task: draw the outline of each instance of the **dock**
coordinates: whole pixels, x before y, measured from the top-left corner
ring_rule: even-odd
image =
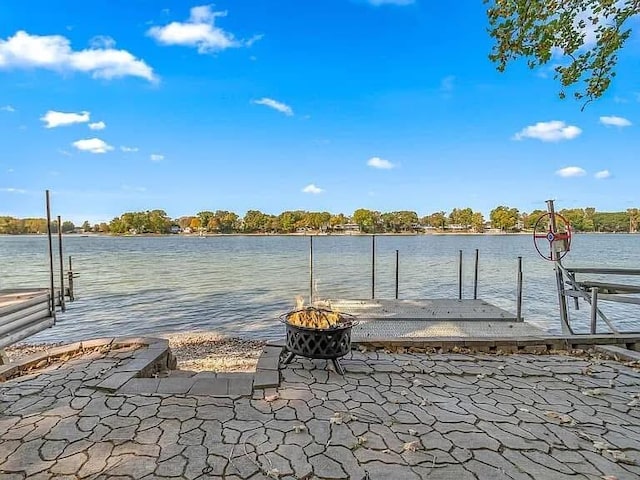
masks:
[[[327,302],[332,308],[344,313],[354,315],[360,323],[353,328],[352,337],[354,341],[392,341],[400,339],[467,338],[516,338],[540,336],[546,335],[545,331],[518,318],[509,312],[483,300],[463,299],[380,300],[331,300]]]

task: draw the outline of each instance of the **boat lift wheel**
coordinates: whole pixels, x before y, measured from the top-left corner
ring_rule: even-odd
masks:
[[[534,232],[533,236],[535,249],[541,257],[549,261],[556,261],[560,260],[570,251],[571,239],[572,237],[570,223],[561,215],[557,213],[551,213],[547,212],[539,217],[534,226]],[[543,221],[547,221],[548,227],[546,232],[542,233],[537,230],[541,227]],[[547,254],[543,253],[547,248],[542,240],[547,240],[549,253]],[[538,246],[540,242],[543,246]]]

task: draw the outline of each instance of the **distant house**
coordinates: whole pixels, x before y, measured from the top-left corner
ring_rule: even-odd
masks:
[[[191,227],[186,227],[183,229],[183,233],[187,234],[191,234],[193,231]]]
[[[357,234],[361,233],[361,229],[359,225],[355,223],[348,223],[344,224],[340,224],[335,226],[334,229],[337,233],[338,232],[346,234]]]
[[[470,229],[468,225],[456,224],[450,224],[445,227],[447,230],[458,231],[462,231]]]
[[[179,225],[172,225],[170,228],[170,233],[172,234],[176,234],[180,233],[181,229]]]

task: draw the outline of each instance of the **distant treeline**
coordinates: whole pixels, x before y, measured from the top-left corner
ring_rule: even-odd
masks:
[[[469,208],[455,208],[449,213],[441,211],[420,217],[413,211],[382,212],[359,208],[351,215],[296,210],[283,212],[278,215],[267,214],[257,210],[250,210],[242,217],[233,212],[223,210],[211,211],[202,211],[192,216],[185,216],[175,219],[170,218],[163,209],[124,213],[110,222],[91,225],[86,221],[79,227],[68,221],[62,223],[62,232],[79,232],[110,233],[116,235],[134,233],[140,234],[149,233],[162,234],[183,232],[192,233],[290,233],[302,231],[382,233],[394,233],[450,230],[454,231],[483,232],[489,229],[511,232],[533,229],[536,222],[545,211],[539,209],[529,213],[505,206],[498,206],[490,212],[490,218],[487,222],[482,214]],[[578,208],[559,211],[570,223],[576,232],[636,232],[640,223],[640,211],[637,207],[621,212],[597,212],[595,208]],[[46,219],[38,218],[19,219],[0,215],[0,234],[30,234],[45,233],[47,229]],[[57,223],[52,224],[52,231],[57,233]]]

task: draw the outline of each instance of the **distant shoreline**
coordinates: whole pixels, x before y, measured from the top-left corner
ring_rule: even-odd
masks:
[[[128,238],[145,237],[182,237],[191,238],[214,237],[326,237],[370,237],[374,235],[380,237],[394,236],[401,237],[434,236],[513,236],[532,235],[533,231],[523,232],[484,232],[480,233],[474,232],[441,232],[415,233],[352,233],[348,234],[340,233],[322,233],[318,232],[300,233],[222,233],[188,234],[181,233],[177,234],[158,234],[154,233],[134,234],[86,233],[88,234],[72,233],[64,233],[63,237],[124,237]],[[614,235],[618,235],[622,234],[629,235],[640,234],[640,232],[573,232],[573,235]],[[46,232],[39,234],[0,234],[0,237],[41,237],[46,236]]]

